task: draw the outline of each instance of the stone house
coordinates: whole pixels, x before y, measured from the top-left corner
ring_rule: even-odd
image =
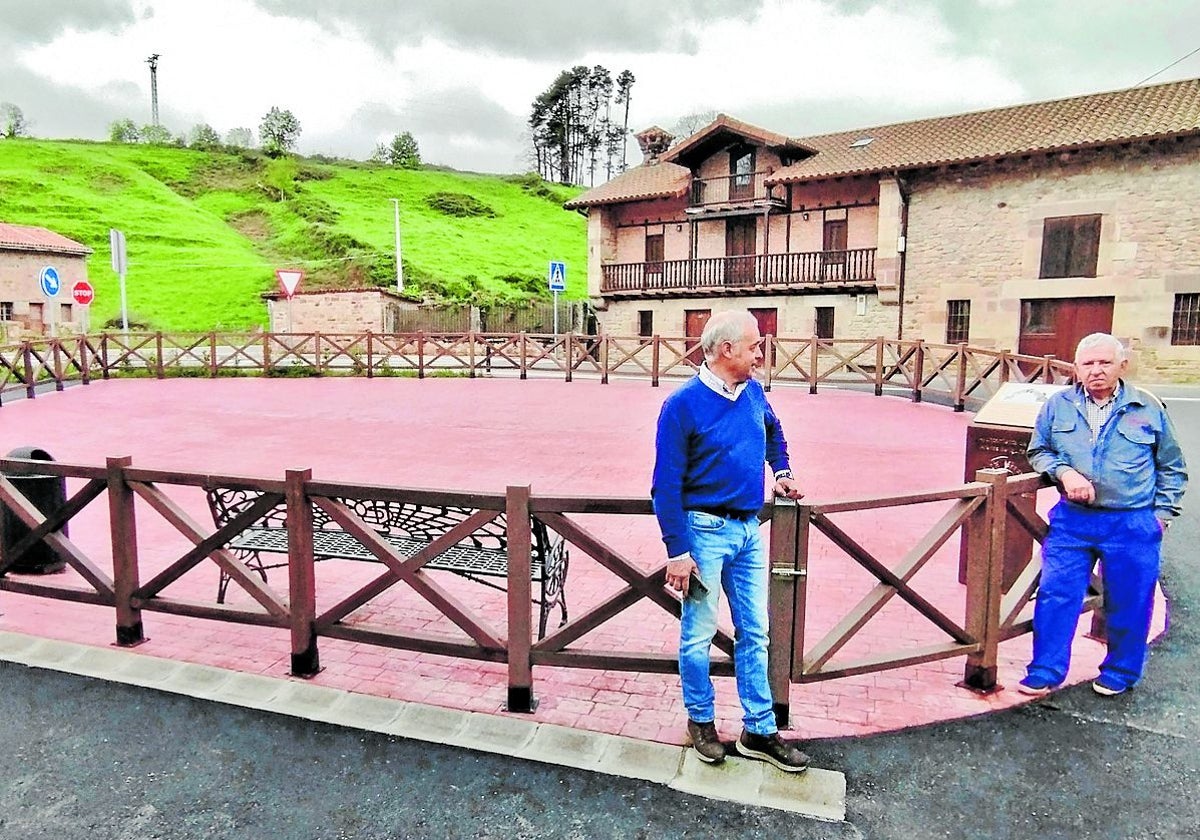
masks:
[[[1070,358],[1078,338],[1096,330],[1112,331],[1128,344],[1141,378],[1179,378],[1200,370],[1200,129],[1200,79],[808,137],[791,138],[724,116],[678,143],[658,127],[637,134],[645,162],[565,204],[588,215],[589,293],[603,329],[614,335],[698,335],[713,309],[741,305],[756,313],[763,333],[795,337],[923,339]]]
[[[15,341],[28,336],[84,332],[87,328],[88,306],[78,306],[73,302],[71,290],[75,283],[87,280],[87,258],[93,251],[87,246],[44,228],[11,224],[0,222],[0,341]],[[41,275],[49,269],[58,276],[59,293],[51,298],[42,291]]]

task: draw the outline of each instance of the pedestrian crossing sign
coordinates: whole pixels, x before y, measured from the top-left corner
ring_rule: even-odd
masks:
[[[549,290],[556,292],[566,291],[566,266],[565,262],[559,261],[550,261],[548,273]]]

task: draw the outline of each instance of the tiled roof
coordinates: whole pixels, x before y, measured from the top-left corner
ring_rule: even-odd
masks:
[[[687,168],[669,162],[659,162],[651,165],[643,164],[635,167],[599,186],[589,190],[564,204],[567,209],[576,209],[605,204],[645,199],[681,196],[685,194],[689,186],[691,174]]]
[[[663,154],[662,159],[666,161],[675,161],[685,157],[690,150],[703,144],[709,137],[724,132],[733,133],[772,148],[783,148],[798,151],[812,151],[800,140],[741,121],[720,113],[714,121],[699,131],[671,147]]]
[[[814,156],[776,171],[766,183],[785,183],[838,176],[985,160],[1027,153],[1074,149],[1129,141],[1200,133],[1200,78],[1164,84],[856,130],[798,139],[818,152]],[[869,143],[852,148],[854,142],[871,139]]]
[[[92,253],[92,249],[66,237],[43,228],[4,223],[0,222],[0,250],[15,250],[45,253],[59,253],[73,255],[86,256]]]

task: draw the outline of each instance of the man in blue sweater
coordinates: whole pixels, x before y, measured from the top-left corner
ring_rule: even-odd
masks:
[[[1102,696],[1117,696],[1138,683],[1143,673],[1163,536],[1177,514],[1187,482],[1186,463],[1166,410],[1154,396],[1120,379],[1128,364],[1123,345],[1113,335],[1098,332],[1080,340],[1075,359],[1077,385],[1052,395],[1039,412],[1028,450],[1031,466],[1057,482],[1063,499],[1049,512],[1050,527],[1042,546],[1043,561],[1033,620],[1033,657],[1018,691],[1037,697],[1057,688],[1067,677],[1073,638],[1093,566],[1098,559],[1102,565],[1108,653],[1092,686]]]
[[[684,702],[688,713],[688,735],[699,758],[708,763],[722,762],[727,754],[715,727],[714,691],[710,676],[710,648],[718,627],[719,590],[726,591],[735,630],[734,663],[744,728],[737,742],[738,754],[772,763],[786,772],[800,772],[808,767],[808,756],[779,737],[768,679],[767,562],[756,515],[764,503],[764,462],[774,471],[774,493],[796,499],[803,496],[789,468],[787,448],[782,429],[754,375],[764,360],[756,319],[746,309],[718,313],[708,321],[700,340],[705,359],[697,376],[666,398],[658,419],[652,501],[669,557],[665,583],[683,594],[679,664]]]

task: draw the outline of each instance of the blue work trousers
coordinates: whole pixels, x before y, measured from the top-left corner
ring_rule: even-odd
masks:
[[[1160,567],[1162,528],[1152,509],[1120,510],[1087,508],[1063,500],[1049,512],[1050,528],[1042,548],[1043,560],[1041,580],[1035,601],[1033,655],[1027,674],[1056,685],[1066,678],[1070,663],[1071,647],[1094,563],[1101,562],[1108,650],[1099,672],[1107,686],[1129,688],[1141,679],[1147,655],[1154,594]]]
[[[704,724],[715,719],[714,690],[710,675],[710,648],[718,628],[719,593],[723,589],[728,597],[735,630],[734,663],[737,686],[745,728],[754,734],[769,735],[777,731],[768,676],[767,562],[756,517],[744,521],[688,510],[687,517],[692,546],[691,554],[699,569],[699,575],[708,589],[706,596],[693,591],[683,600],[679,664],[684,702],[690,719]]]

